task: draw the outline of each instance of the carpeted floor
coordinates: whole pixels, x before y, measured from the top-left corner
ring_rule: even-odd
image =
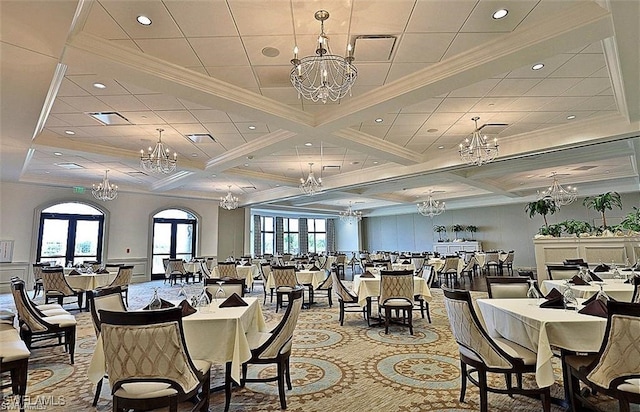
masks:
[[[295,331],[291,366],[293,389],[287,392],[288,410],[310,412],[352,410],[413,412],[420,411],[479,411],[479,397],[477,389],[472,385],[468,386],[466,403],[458,402],[460,382],[458,350],[450,332],[441,290],[433,289],[434,300],[431,304],[431,324],[417,315],[413,337],[402,326],[394,326],[386,336],[383,328],[370,328],[359,314],[348,314],[344,326],[339,325],[336,299],[330,309],[325,299],[302,313]],[[70,365],[68,355],[59,347],[33,351],[30,359],[28,393],[33,407],[50,411],[81,411],[94,409],[91,405],[94,389],[86,374],[96,340],[89,314],[74,312],[78,321],[75,365]],[[247,384],[246,388],[235,388],[230,411],[275,411],[280,409],[275,384]],[[151,297],[153,287],[158,287],[160,296],[169,299],[177,297],[179,287],[164,285],[161,280],[132,286],[130,292],[130,308],[135,309],[146,305]],[[489,395],[490,411],[541,411],[540,400],[517,396]],[[110,393],[106,382],[96,411],[112,410]],[[275,325],[282,313],[274,314],[274,305],[267,302],[263,309],[268,325]],[[211,411],[223,411],[224,393],[211,393]],[[213,366],[212,371],[213,386],[219,384],[224,377],[220,366]],[[11,295],[0,295],[0,308],[14,308]],[[561,380],[552,386],[552,394],[559,397],[563,394]],[[248,370],[250,374],[269,373],[269,368]],[[189,296],[200,290],[193,284],[186,289]],[[495,376],[492,383],[500,385],[503,381],[502,376]],[[262,296],[261,284],[251,295]],[[0,407],[3,411],[10,405],[6,400]],[[184,403],[180,410],[189,410],[190,404]],[[533,378],[524,381],[531,386]],[[554,405],[553,412],[562,410]],[[75,304],[71,303],[65,307],[74,308]],[[558,368],[555,375],[562,376]],[[9,394],[5,388],[3,398]],[[479,298],[485,294],[475,293]]]

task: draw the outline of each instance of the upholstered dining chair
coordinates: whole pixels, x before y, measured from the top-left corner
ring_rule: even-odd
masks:
[[[465,274],[468,275],[470,282],[471,282],[474,274],[477,263],[475,256],[471,256],[469,260],[465,263],[463,268],[460,272],[460,280],[464,282],[464,278]]]
[[[640,404],[640,305],[632,303],[620,302],[610,300],[607,304],[607,324],[602,344],[599,352],[585,356],[575,355],[567,355],[563,357],[563,368],[570,381],[568,387],[573,412],[581,410],[584,405],[590,409],[595,407],[589,398],[580,392],[580,381],[595,391],[617,399],[620,412],[630,412],[630,404]]]
[[[82,308],[84,291],[79,289],[75,289],[70,286],[65,278],[63,267],[51,267],[49,268],[43,268],[42,278],[43,280],[45,295],[45,303],[49,303],[50,299],[56,299],[59,305],[63,305],[63,301],[65,297],[78,297],[78,305],[81,310]]]
[[[516,394],[541,397],[544,412],[550,412],[550,387],[540,388],[522,388],[521,379],[523,373],[536,373],[536,353],[529,350],[515,343],[502,338],[492,338],[487,333],[475,312],[469,291],[453,290],[444,288],[444,301],[451,329],[458,345],[461,369],[461,382],[460,403],[465,401],[467,378],[480,389],[480,412],[488,412],[488,392],[511,395]],[[487,372],[503,374],[507,377],[507,388],[490,387],[487,383]],[[519,377],[517,387],[512,387],[510,378],[514,373]],[[477,378],[471,377],[473,373],[477,373]]]
[[[28,380],[28,367],[30,355],[31,354],[26,345],[21,339],[18,332],[12,324],[8,323],[0,322],[0,339],[2,343],[0,346],[0,369],[3,373],[8,372],[10,375],[10,383],[1,385],[0,388],[10,387],[13,395],[17,397],[20,412],[25,412],[25,397]],[[3,409],[11,409],[4,407],[5,403],[3,400]],[[8,400],[8,398],[3,399]]]
[[[213,278],[209,278],[204,280],[204,284],[207,291],[214,297],[220,286],[225,293],[225,296],[228,297],[235,293],[240,297],[244,297],[245,293],[246,284],[244,279],[229,279]],[[218,286],[218,281],[222,283]]]
[[[425,316],[425,311],[426,311],[428,322],[431,323],[429,308],[429,302],[425,300],[422,295],[415,295],[414,300],[416,304],[416,308],[414,309],[420,310],[421,316],[424,320]],[[428,287],[431,287],[435,273],[431,265],[425,265],[422,267],[422,271],[421,275]]]
[[[549,279],[554,280],[561,280],[570,279],[574,276],[578,274],[580,270],[580,266],[553,265],[547,265],[547,268]]]
[[[413,329],[412,314],[414,302],[414,282],[412,270],[394,271],[388,271],[382,270],[380,273],[380,295],[378,305],[380,311],[384,311],[385,334],[388,334],[389,325],[392,320],[392,310],[396,311],[396,315],[402,310],[402,323],[405,324],[405,318],[411,335],[413,335]]]
[[[34,293],[33,298],[35,299],[39,292],[44,290],[44,286],[42,278],[42,268],[51,266],[47,263],[34,263],[32,267],[33,267],[34,281]]]
[[[123,299],[122,290],[121,286],[116,286],[112,287],[107,287],[95,290],[87,291],[87,302],[91,315],[92,321],[97,338],[100,339],[101,326],[101,322],[99,314],[99,310],[107,310],[115,312],[127,312],[127,307]],[[96,406],[101,393],[103,379],[100,379],[96,386],[94,398],[92,405]]]
[[[101,322],[101,336],[106,364],[106,370],[109,380],[113,397],[113,410],[142,409],[146,410],[169,406],[170,411],[177,411],[178,403],[192,399],[197,399],[197,403],[191,410],[208,411],[209,403],[210,371],[211,365],[208,361],[191,359],[185,341],[182,323],[182,310],[177,307],[150,311],[123,312],[100,310],[99,315]]]
[[[59,315],[69,315],[69,312],[63,309],[62,305],[56,304],[39,304],[33,301],[26,294],[26,299],[25,301],[31,308],[34,311],[39,315],[43,317]],[[19,282],[23,284],[23,289],[26,290],[26,286],[24,281],[18,277],[12,277],[9,282]]]
[[[266,285],[270,275],[271,277],[272,271],[271,264],[268,262],[264,263],[260,263],[260,273],[263,279],[264,287],[264,297],[263,304],[266,304],[266,300],[267,294]],[[272,303],[273,291],[273,287],[271,290],[271,301]]]
[[[491,268],[494,267],[496,275],[500,274],[501,276],[503,270],[502,267],[502,262],[500,261],[499,252],[495,251],[486,252],[486,258],[485,263],[486,273],[489,275],[491,272]]]
[[[332,286],[338,298],[339,306],[339,317],[340,325],[343,326],[346,312],[361,312],[365,320],[366,318],[366,307],[361,307],[358,303],[358,296],[346,287],[335,273],[332,273]]]
[[[634,286],[634,290],[632,296],[631,303],[640,304],[640,276],[634,276],[631,281]]]
[[[487,276],[486,279],[488,298],[527,298],[527,294],[529,287],[528,278],[524,277],[500,276]]]
[[[507,256],[505,258],[501,263],[501,270],[505,269],[506,267],[507,272],[509,275],[513,275],[513,263],[515,255],[515,251],[511,250],[507,252]]]
[[[272,274],[274,281],[276,296],[276,314],[283,303],[283,296],[288,296],[291,291],[298,286],[297,278],[295,272],[295,268],[292,266],[277,266],[272,268]]]
[[[390,259],[380,259],[378,260],[374,260],[373,262],[374,266],[379,267],[380,267],[384,270],[391,271],[392,269],[392,264]]]
[[[177,279],[180,278],[180,280],[184,279],[188,283],[191,276],[195,281],[195,277],[193,273],[186,270],[184,266],[184,259],[169,259],[168,266],[168,272],[170,280],[170,284],[176,285]]]
[[[442,278],[444,278],[446,285],[450,285],[449,281],[451,278],[451,284],[457,283],[458,270],[459,260],[460,258],[456,255],[445,256],[445,260],[444,264],[438,273],[439,282],[442,286]]]
[[[53,347],[56,346],[64,346],[70,357],[71,364],[74,364],[75,343],[76,331],[76,320],[74,316],[69,314],[59,314],[44,316],[39,310],[35,310],[29,302],[29,298],[26,294],[24,282],[20,281],[11,282],[11,290],[18,316],[20,327],[20,336],[29,350]]]
[[[128,294],[129,286],[131,282],[133,273],[133,265],[119,265],[118,268],[118,272],[112,283],[106,287],[110,288],[119,287],[125,299],[126,303],[128,307]]]
[[[290,370],[290,358],[294,332],[303,303],[304,289],[300,287],[296,287],[289,292],[287,309],[280,322],[271,332],[252,335],[249,343],[252,357],[242,365],[242,373],[240,385],[244,386],[246,382],[277,382],[280,403],[281,409],[286,409],[285,382],[288,390],[292,389]],[[276,364],[276,375],[267,377],[259,376],[248,378],[248,365],[257,365]],[[226,366],[225,385],[226,397],[225,412],[229,409],[231,394],[231,362],[227,362]]]
[[[332,307],[333,300],[332,299],[333,279],[332,275],[328,275],[313,291],[312,295],[314,299],[318,297],[323,298],[327,298],[328,303],[329,307]],[[310,289],[314,287],[311,284]]]
[[[236,264],[235,262],[219,262],[217,267],[218,269],[218,274],[220,278],[227,278],[238,279],[238,274]]]
[[[415,257],[415,256],[411,258],[411,261],[415,268],[415,271],[416,275],[422,272],[422,269],[425,263],[425,259],[421,257]]]

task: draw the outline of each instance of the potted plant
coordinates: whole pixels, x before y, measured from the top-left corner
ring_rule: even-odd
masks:
[[[442,225],[435,225],[433,230],[439,234],[439,242],[443,242],[442,235],[442,233],[446,233],[446,227]]]
[[[591,197],[586,197],[583,202],[583,205],[590,209],[594,210],[602,214],[603,226],[606,231],[607,227],[605,212],[607,210],[612,210],[614,205],[615,206],[622,210],[622,204],[621,199],[619,193],[615,192],[608,192],[606,193]]]
[[[562,232],[562,225],[560,224],[550,224],[552,225],[547,225],[539,229],[539,234],[542,235],[550,235],[554,237],[560,237]]]
[[[474,225],[467,225],[466,228],[466,230],[469,234],[470,240],[474,240],[474,234],[478,231],[478,227]]]
[[[455,235],[456,240],[459,239],[458,233],[460,232],[464,232],[465,230],[465,226],[460,224],[454,224],[452,227],[452,231],[455,232],[456,237]]]
[[[567,220],[564,222],[560,223],[565,232],[572,235],[578,236],[582,233],[589,233],[592,229],[591,225],[588,222],[575,220]]]
[[[628,214],[624,218],[619,225],[621,227],[627,230],[636,232],[640,232],[640,208],[634,206],[633,211]]]
[[[554,200],[549,197],[545,197],[543,198],[529,203],[525,206],[525,210],[528,214],[530,218],[533,218],[537,213],[543,217],[545,226],[548,228],[547,215],[552,214],[559,210],[558,206],[555,204]]]

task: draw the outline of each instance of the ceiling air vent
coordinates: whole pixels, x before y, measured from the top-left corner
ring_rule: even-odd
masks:
[[[578,171],[587,171],[598,167],[599,166],[589,165],[585,165],[573,169],[571,170]]]
[[[338,165],[326,165],[322,167],[323,172],[324,171],[340,171],[340,168],[342,168]]]
[[[101,123],[108,126],[117,125],[129,125],[133,123],[129,122],[130,121],[120,114],[116,112],[95,112],[91,113],[86,113],[90,116],[97,120]]]
[[[502,123],[486,123],[488,124],[484,124],[477,129],[480,131],[482,131],[482,133],[487,134],[493,135],[498,134],[504,130],[510,124]]]
[[[383,62],[390,61],[393,53],[397,38],[391,35],[364,35],[360,36],[357,36],[354,43],[354,55],[356,62]]]
[[[70,170],[75,169],[83,169],[84,167],[75,163],[69,162],[65,163],[56,163],[55,165],[62,168]]]
[[[256,187],[254,186],[241,186],[240,188],[244,190],[256,190]]]
[[[193,134],[189,134],[185,136],[194,143],[209,143],[216,142],[215,138],[210,134],[206,133],[197,133]]]
[[[145,173],[140,171],[133,171],[129,172],[126,172],[129,176],[136,177],[148,176],[149,175]]]

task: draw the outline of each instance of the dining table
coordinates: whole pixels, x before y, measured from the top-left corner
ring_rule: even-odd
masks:
[[[477,299],[476,303],[484,321],[488,334],[493,337],[500,337],[516,343],[536,353],[536,366],[535,379],[539,387],[548,387],[556,381],[551,361],[554,355],[554,348],[578,352],[598,352],[602,343],[606,327],[607,319],[601,317],[578,313],[578,310],[570,310],[538,307],[546,299]],[[582,308],[583,299],[579,299],[579,309]]]
[[[197,308],[197,312],[182,318],[184,337],[189,354],[192,359],[206,360],[212,363],[225,365],[230,364],[231,378],[236,382],[240,382],[242,364],[251,359],[251,348],[249,342],[258,340],[252,337],[267,331],[267,329],[260,303],[258,298],[247,297],[242,299],[248,304],[243,306],[220,308],[219,306],[222,301],[213,301],[208,308]],[[91,382],[96,383],[103,379],[106,369],[102,339],[98,338],[97,342],[87,373]]]
[[[74,268],[65,268],[65,278],[67,282],[72,288],[84,291],[93,290],[97,288],[109,285],[114,280],[118,273],[117,271],[109,271],[106,273],[90,273],[70,274]]]
[[[631,302],[635,286],[627,282],[626,284],[624,279],[603,279],[602,286],[602,290],[610,297],[618,301],[625,302]],[[569,283],[570,288],[574,293],[576,297],[587,299],[596,294],[600,289],[600,282],[592,282],[587,285],[577,285]],[[565,289],[565,280],[543,280],[540,289],[545,294],[549,293],[553,288],[561,292]]]
[[[309,304],[313,304],[313,291],[325,280],[326,276],[326,272],[323,270],[317,270],[319,271],[305,269],[296,271],[296,277],[298,284],[307,286],[310,288],[309,291],[310,300]],[[272,272],[268,277],[265,286],[265,290],[275,289],[275,280]]]
[[[358,297],[358,304],[362,307],[369,306],[371,298],[380,296],[380,276],[374,269],[372,273],[373,277],[368,278],[361,275],[354,275],[353,289]],[[432,295],[425,279],[420,276],[414,276],[414,295],[420,295],[425,301],[430,302],[432,299]]]
[[[252,288],[254,278],[260,275],[259,268],[254,264],[249,265],[237,265],[236,269],[239,279],[245,279],[245,284],[248,289]],[[211,272],[211,276],[214,278],[218,278],[220,277],[217,265],[215,266]]]

